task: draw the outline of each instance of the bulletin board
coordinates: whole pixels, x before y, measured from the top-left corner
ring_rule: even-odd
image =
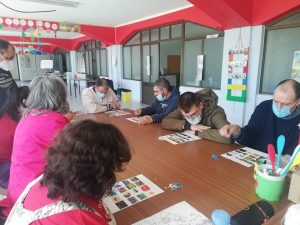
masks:
[[[243,47],[241,31],[235,48],[233,49],[229,49],[228,56],[228,71],[227,94],[227,100],[231,101],[240,102],[246,102],[247,90],[247,84],[248,66],[249,52],[249,48],[247,47]]]

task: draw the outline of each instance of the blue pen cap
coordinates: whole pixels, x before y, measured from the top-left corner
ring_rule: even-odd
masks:
[[[211,218],[215,225],[230,225],[230,221],[231,215],[230,217],[229,213],[224,210],[220,209],[217,209],[212,212]]]

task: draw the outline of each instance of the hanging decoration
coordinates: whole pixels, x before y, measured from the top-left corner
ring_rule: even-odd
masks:
[[[240,31],[238,39],[236,45],[234,49],[230,49],[228,55],[228,73],[227,96],[227,100],[231,101],[242,102],[246,102],[247,86],[248,63],[249,55],[249,48],[243,46],[241,30],[240,28]]]
[[[22,19],[6,17],[0,17],[0,29],[4,28],[10,30],[22,30],[22,27],[25,32],[28,32],[39,27],[39,30],[45,30],[48,32],[54,31],[54,32],[58,31],[69,32],[80,32],[80,25],[78,24],[66,23],[62,22],[62,23],[57,22],[43,21],[41,20],[35,21],[28,19]]]

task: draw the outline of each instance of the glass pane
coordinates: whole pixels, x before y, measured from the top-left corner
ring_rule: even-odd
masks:
[[[100,48],[101,47],[101,43],[98,41],[96,41],[96,48]]]
[[[67,66],[66,70],[67,68],[67,72],[71,72],[72,71],[71,64],[70,53],[66,53],[66,68]]]
[[[159,38],[159,28],[155,28],[157,29],[152,29],[151,32],[151,41],[157,41]]]
[[[151,70],[151,66],[149,69],[149,66],[153,63],[151,62],[152,58],[151,56],[150,58],[150,46],[148,45],[144,45],[143,48],[143,82],[150,82],[150,76],[152,72]],[[151,73],[148,73],[148,69],[149,71]]]
[[[159,45],[157,44],[153,44],[155,45],[151,45],[151,83],[155,82],[158,79],[159,75]]]
[[[131,47],[124,47],[123,50],[123,77],[127,79],[131,79]]]
[[[161,27],[160,30],[160,39],[162,40],[171,38],[170,37],[170,32],[169,34],[170,30],[169,32],[169,26],[165,26],[167,27]]]
[[[101,74],[101,70],[100,55],[100,50],[96,50],[96,59],[97,71],[96,75],[99,76]]]
[[[93,48],[96,48],[96,44],[95,41],[91,41],[91,45],[92,43],[91,48],[95,49]]]
[[[139,32],[129,40],[126,44],[127,45],[131,45],[140,44],[140,32]]]
[[[160,43],[160,74],[163,75],[176,75],[180,74],[180,70],[181,50],[181,44],[180,40],[168,40],[170,41],[165,41]]]
[[[85,63],[86,73],[86,74],[90,74],[89,61],[89,55],[87,50],[84,54]]]
[[[281,81],[285,79],[291,78],[293,61],[294,56],[294,52],[300,50],[300,43],[299,39],[300,35],[300,27],[294,28],[275,30],[268,31],[267,36],[264,63],[263,79],[262,81],[261,92],[266,93],[273,93],[277,84]]]
[[[106,49],[101,49],[101,74],[102,76],[106,76],[108,75],[107,72],[107,58]]]
[[[202,87],[208,87],[213,88],[220,89],[221,85],[222,64],[223,56],[223,48],[224,38],[222,37],[220,38],[215,38],[205,39],[204,42],[204,67],[203,76]]]
[[[78,49],[78,51],[84,51],[84,42],[83,45],[82,43]]]
[[[184,54],[183,73],[183,84],[186,85],[196,86],[200,86],[200,82],[196,80],[197,72],[197,56],[202,54],[202,40],[194,40],[192,41],[185,41],[184,46]]]
[[[91,51],[92,55],[92,74],[93,76],[97,74],[97,69],[96,54],[96,50],[94,49]]]
[[[150,38],[149,34],[150,34],[149,30],[145,31],[142,31],[142,42],[149,42],[150,40]]]
[[[286,25],[299,24],[300,22],[300,13],[299,13],[295,15],[283,20],[280,22],[276,24],[275,24],[271,26]]]
[[[93,74],[93,62],[92,55],[92,51],[90,51],[92,50],[88,51],[89,59],[89,65],[90,73],[88,74]]]
[[[182,29],[182,24],[175,24],[177,25],[172,25],[171,28],[171,38],[177,38],[181,37]]]
[[[141,59],[140,50],[140,46],[133,46],[132,49],[132,79],[139,80],[141,80]]]
[[[188,22],[186,23],[185,24],[185,38],[192,38],[205,37],[206,35],[219,33],[218,31],[213,29],[201,26],[200,25]]]

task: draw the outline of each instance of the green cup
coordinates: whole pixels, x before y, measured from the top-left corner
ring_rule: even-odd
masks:
[[[254,177],[256,181],[256,194],[261,198],[270,201],[279,201],[284,187],[285,180],[285,176],[276,176],[270,175],[267,173],[262,171],[265,171],[272,168],[272,166],[268,164],[262,164],[260,165],[256,165],[255,168],[255,173]]]

